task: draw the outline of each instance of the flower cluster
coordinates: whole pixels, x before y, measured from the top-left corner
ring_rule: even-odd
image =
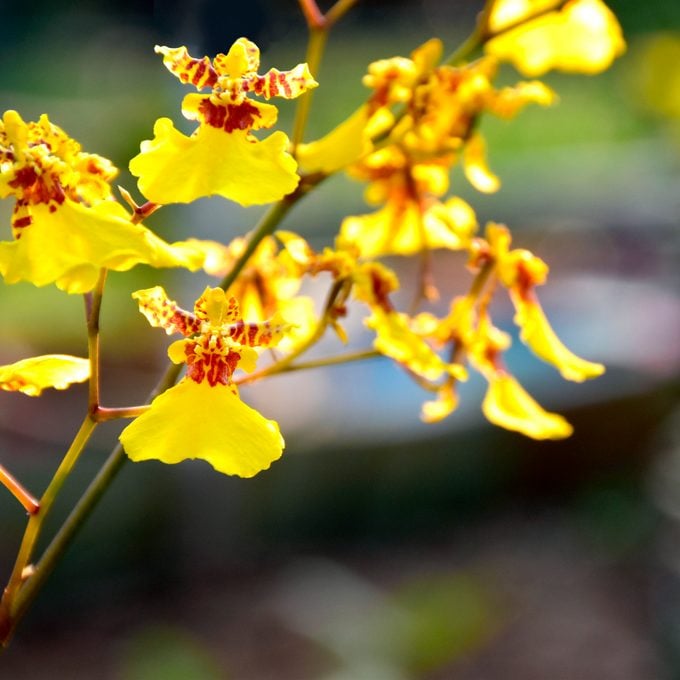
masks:
[[[38,286],[54,283],[68,293],[84,293],[93,288],[102,268],[123,271],[141,263],[157,267],[184,267],[195,270],[202,266],[204,257],[200,249],[185,242],[168,244],[143,226],[135,223],[123,207],[113,199],[110,184],[118,172],[107,159],[81,151],[80,145],[44,115],[36,122],[26,123],[17,112],[5,111],[0,124],[0,198],[14,197],[15,205],[12,221],[13,241],[0,241],[0,272],[7,283],[28,281]]]
[[[286,370],[331,327],[343,341],[348,337],[342,321],[351,303],[365,306],[364,324],[375,333],[373,351],[394,360],[434,397],[423,404],[422,417],[429,422],[446,417],[457,407],[457,386],[473,368],[489,382],[482,409],[491,422],[536,438],[567,437],[572,427],[560,416],[543,410],[509,372],[502,358],[510,337],[494,325],[488,308],[496,289],[506,289],[515,308],[521,339],[537,356],[555,366],[566,379],[579,381],[599,375],[604,368],[573,355],[553,333],[534,291],[548,276],[545,263],[527,250],[512,249],[509,229],[490,222],[482,235],[472,206],[450,191],[450,169],[459,162],[470,184],[481,192],[497,191],[501,180],[489,169],[479,123],[487,115],[511,119],[529,104],[552,105],[557,96],[536,79],[496,86],[500,62],[509,61],[530,78],[553,68],[591,73],[605,69],[625,47],[616,20],[600,0],[499,0],[487,3],[477,30],[483,54],[475,61],[443,57],[443,42],[433,38],[406,56],[372,62],[362,82],[370,90],[365,103],[327,136],[291,150],[288,137],[280,130],[260,139],[255,132],[273,127],[278,117],[272,97],[297,98],[317,86],[306,64],[259,74],[260,52],[252,41],[240,37],[225,54],[194,59],[185,48],[156,47],[170,73],[197,90],[184,97],[181,113],[198,127],[187,137],[166,117],[155,122],[153,139],[144,141],[129,167],[148,203],[138,207],[123,189],[131,214],[113,198],[110,183],[118,172],[106,158],[83,152],[79,144],[43,115],[38,122],[24,122],[16,111],[6,111],[0,124],[0,198],[14,197],[13,240],[0,243],[0,271],[6,282],[53,283],[70,293],[88,293],[102,284],[105,270],[123,271],[143,262],[154,267],[179,266],[226,278],[222,287],[206,288],[191,313],[182,309],[158,286],[133,294],[151,325],[185,336],[169,347],[170,360],[187,368],[184,377],[146,406],[121,411],[137,417],[120,435],[127,454],[133,460],[157,459],[170,463],[200,457],[224,473],[248,477],[269,466],[284,450],[278,426],[241,401],[235,384]],[[245,205],[298,200],[319,180],[341,170],[366,185],[365,195],[374,212],[344,217],[334,245],[315,252],[300,235],[268,229],[225,243],[193,239],[169,245],[139,223],[162,204],[189,202],[215,194]],[[97,346],[90,322],[90,361],[52,354],[0,368],[0,387],[30,393],[98,377]],[[434,249],[464,251],[473,277],[468,292],[453,298],[446,316],[437,316],[423,306],[439,294],[426,265]],[[388,255],[419,256],[423,263],[416,301],[408,312],[398,309],[393,296],[401,284],[396,273],[377,259]],[[325,307],[319,312],[300,288],[305,276],[331,279]],[[97,386],[90,385],[91,413],[114,417],[116,410],[99,408]],[[274,348],[265,367],[254,373],[258,348]]]

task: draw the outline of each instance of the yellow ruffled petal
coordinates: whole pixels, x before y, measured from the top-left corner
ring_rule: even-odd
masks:
[[[470,206],[461,199],[454,196],[445,203],[435,202],[423,213],[415,201],[390,201],[382,208],[375,212],[359,216],[350,216],[344,219],[341,227],[338,244],[344,247],[350,245],[358,249],[360,256],[370,258],[385,255],[411,255],[430,249],[446,248],[454,250],[464,247],[477,225],[476,218]]]
[[[7,391],[19,391],[30,396],[39,396],[44,388],[65,389],[74,383],[82,382],[88,379],[90,375],[90,366],[88,360],[67,355],[43,355],[19,361],[9,365],[0,366],[0,389]]]
[[[128,456],[134,461],[156,459],[171,465],[189,459],[203,459],[222,473],[243,477],[250,477],[267,468],[283,454],[284,442],[276,422],[267,419],[243,402],[229,387],[219,384],[213,387],[206,382],[199,383],[186,378],[153,401],[149,410],[140,416],[123,430],[120,439]]]
[[[513,301],[516,307],[515,321],[521,329],[520,336],[523,342],[527,344],[536,355],[557,368],[565,379],[580,382],[604,374],[605,368],[602,364],[587,361],[577,356],[564,346],[551,327],[541,307],[538,302],[521,300],[517,295],[513,295]]]
[[[53,206],[38,204],[31,208],[32,223],[22,229],[21,238],[12,242],[0,242],[0,272],[8,283],[28,281],[38,286],[54,283],[68,293],[83,293],[92,289],[96,283],[101,267],[117,271],[125,271],[140,263],[148,264],[155,267],[170,267],[179,266],[194,270],[202,266],[204,254],[188,242],[168,244],[141,225],[133,224],[123,206],[112,201],[103,201],[91,207],[67,199],[53,211]]]
[[[599,73],[609,67],[614,59],[625,51],[625,44],[620,26],[616,18],[601,0],[570,0],[560,11],[550,12],[496,37],[486,43],[484,51],[500,59],[512,62],[519,71],[528,76],[538,76],[552,69],[591,74]]]
[[[301,167],[306,172],[321,172],[330,174],[351,164],[371,151],[372,145],[366,129],[370,117],[368,106],[363,105],[348,118],[325,136],[313,142],[300,145],[297,150],[297,157]]]
[[[571,435],[573,428],[561,415],[545,411],[523,388],[510,374],[499,373],[490,377],[488,390],[481,406],[484,414],[490,422],[501,427],[518,432],[535,439],[561,439]]]
[[[142,142],[141,153],[130,161],[130,172],[139,178],[139,190],[150,200],[157,203],[188,203],[205,196],[220,195],[243,205],[264,204],[278,200],[295,189],[299,181],[296,162],[286,151],[289,141],[283,132],[277,131],[260,142],[243,130],[235,130],[230,133],[209,125],[201,125],[193,135],[188,137],[176,130],[170,118],[157,119],[154,129],[155,139]]]
[[[452,197],[444,203],[435,203],[426,212],[423,219],[428,247],[433,248],[444,247],[454,250],[467,247],[471,238],[477,229],[477,220],[474,211],[470,205],[459,197]]]
[[[473,187],[479,191],[485,193],[495,193],[500,187],[500,181],[498,177],[489,170],[486,160],[486,144],[483,138],[480,134],[473,134],[464,147],[463,156],[463,169],[466,177]]]

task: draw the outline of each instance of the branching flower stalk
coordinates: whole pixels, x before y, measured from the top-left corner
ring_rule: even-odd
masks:
[[[602,374],[604,366],[577,357],[561,343],[550,326],[535,291],[547,278],[548,266],[528,250],[511,247],[511,230],[493,221],[481,229],[472,206],[450,192],[449,169],[460,162],[467,180],[480,192],[496,192],[501,182],[488,166],[479,121],[489,115],[512,118],[529,104],[548,106],[556,100],[553,91],[536,79],[498,88],[494,81],[500,62],[511,62],[522,75],[536,77],[552,69],[593,74],[604,70],[625,48],[618,21],[601,0],[549,0],[538,4],[488,0],[470,37],[443,59],[443,42],[436,37],[404,56],[381,59],[369,65],[363,81],[369,92],[363,105],[322,138],[303,144],[319,67],[331,28],[356,4],[356,0],[339,0],[324,14],[314,0],[298,0],[309,31],[307,62],[283,72],[273,68],[261,75],[259,47],[243,36],[225,54],[194,59],[184,47],[155,47],[168,71],[192,91],[183,98],[182,114],[197,126],[189,136],[179,131],[170,118],[159,118],[129,166],[144,200],[139,206],[122,186],[120,203],[110,188],[117,171],[107,159],[87,152],[45,115],[30,123],[10,109],[0,119],[0,198],[14,199],[10,240],[0,242],[0,273],[7,284],[23,281],[85,296],[88,357],[53,354],[21,359],[0,368],[0,388],[38,397],[47,388],[61,389],[89,380],[87,406],[82,424],[42,496],[37,499],[1,464],[0,480],[28,514],[27,526],[0,603],[0,641],[6,645],[59,560],[126,460],[156,459],[170,464],[198,457],[222,473],[252,478],[281,458],[285,444],[279,425],[240,400],[239,386],[286,373],[382,357],[393,361],[433,398],[422,405],[421,418],[431,423],[449,416],[458,405],[457,385],[474,369],[489,383],[481,410],[492,423],[537,439],[559,439],[572,433],[568,421],[537,404],[511,373],[503,358],[511,338],[492,323],[490,301],[497,294],[509,294],[522,342],[569,380],[582,381]],[[112,408],[101,403],[100,316],[108,273],[127,271],[138,264],[159,268],[178,267],[216,277],[187,311],[159,285],[132,293],[149,325],[179,337],[168,348],[170,363],[146,403]],[[212,195],[244,205],[270,205],[249,236],[222,242],[193,238],[168,244],[143,225],[147,217],[169,203],[189,203]],[[295,205],[339,171],[364,184],[373,212],[344,217],[333,243],[316,252],[301,235],[279,229]],[[116,447],[39,557],[37,551],[45,520],[98,425],[128,419]],[[474,277],[466,293],[450,299],[448,311],[442,312],[431,264],[434,250],[463,252]],[[363,310],[365,326],[374,334],[373,347],[304,360],[331,328],[344,343],[349,335],[342,323],[349,306]],[[401,311],[394,298],[403,281],[382,261],[385,256],[417,257],[421,265],[408,311]],[[275,98],[298,99],[291,140],[283,131],[262,133],[276,125]],[[299,288],[310,276],[330,279],[321,310]]]

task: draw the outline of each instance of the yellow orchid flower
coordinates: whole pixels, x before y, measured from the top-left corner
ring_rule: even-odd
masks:
[[[482,411],[489,421],[501,427],[519,432],[534,439],[558,439],[570,436],[573,428],[561,415],[546,411],[530,396],[513,376],[509,374],[502,361],[502,352],[510,346],[510,336],[493,326],[487,314],[483,312],[478,320],[472,336],[468,340],[469,358],[474,367],[482,373],[488,382],[488,388],[482,404]],[[459,307],[458,312],[462,311],[463,307]]]
[[[268,99],[275,96],[294,98],[317,86],[306,64],[300,64],[290,71],[284,72],[272,69],[264,75],[257,75],[260,59],[258,46],[245,38],[239,38],[226,55],[218,54],[213,60],[192,58],[185,48],[156,47],[156,52],[162,54],[165,66],[184,83],[193,85],[198,89],[211,88],[210,94],[188,94],[183,101],[182,112],[186,118],[200,122],[193,135],[187,136],[177,130],[169,118],[158,119],[154,127],[154,139],[141,142],[141,153],[130,161],[130,172],[139,178],[139,190],[150,200],[157,203],[187,203],[201,197],[219,195],[244,205],[263,204],[278,200],[295,189],[299,181],[296,162],[287,152],[289,140],[280,130],[260,141],[250,131],[270,127],[276,122],[277,110],[273,105],[259,102],[247,96],[250,92]]]
[[[141,311],[153,326],[165,329],[168,334],[180,332],[185,338],[172,344],[167,352],[174,363],[187,363],[187,373],[181,381],[155,399],[149,409],[124,429],[120,438],[127,454],[134,461],[157,459],[167,463],[177,463],[183,460],[199,458],[207,461],[217,470],[226,474],[251,478],[281,456],[284,444],[278,425],[242,402],[231,379],[237,367],[247,372],[254,370],[257,357],[256,347],[271,347],[279,341],[288,327],[276,320],[260,323],[247,323],[243,321],[237,301],[218,288],[207,288],[195,304],[193,313],[180,309],[160,287],[133,292]]]
[[[487,53],[505,61],[509,61],[522,73],[529,76],[539,76],[552,69],[590,74],[599,73],[609,67],[615,58],[621,55],[626,47],[620,26],[615,16],[601,0],[569,0],[558,10],[544,12],[559,3],[542,0],[532,2],[512,0],[498,0],[490,16],[490,31],[503,31],[486,42],[484,49]],[[519,21],[519,26],[505,30]],[[528,17],[534,14],[538,15],[533,19]]]
[[[239,302],[242,316],[252,321],[263,321],[278,315],[291,324],[290,332],[279,343],[278,348],[288,352],[307,340],[314,331],[318,322],[313,301],[309,296],[297,296],[306,268],[294,259],[287,248],[279,248],[276,238],[269,236],[262,240],[234,282],[227,291],[227,295],[236,298]],[[230,270],[245,251],[248,241],[247,237],[237,237],[227,245],[210,241],[200,241],[198,245],[206,250],[205,272],[212,275],[222,277]],[[286,233],[285,238],[303,241],[298,235]]]
[[[81,151],[80,145],[44,115],[36,122],[25,123],[18,113],[10,110],[5,112],[0,123],[0,198],[14,197],[16,201],[12,219],[13,241],[0,242],[0,272],[8,284],[26,280],[38,286],[53,283],[70,294],[86,292],[94,288],[101,267],[123,272],[139,263],[160,267],[180,266],[195,270],[201,266],[203,257],[200,251],[186,242],[168,244],[143,226],[132,223],[126,210],[112,198],[110,182],[118,172],[107,159]]]
[[[87,380],[90,375],[90,368],[89,361],[85,359],[71,356],[54,354],[55,355],[43,355],[26,359],[7,365],[0,366],[0,390],[11,391],[18,391],[30,396],[39,396],[44,388],[65,389],[74,383],[79,383]]]
[[[587,361],[577,356],[564,346],[555,333],[549,323],[535,293],[535,287],[544,283],[547,277],[548,267],[542,260],[526,250],[520,249],[510,250],[511,237],[508,228],[502,225],[492,223],[487,226],[487,237],[501,282],[507,288],[516,311],[514,321],[521,329],[520,338],[540,358],[556,367],[565,379],[579,382],[601,375],[605,369],[602,364]]]

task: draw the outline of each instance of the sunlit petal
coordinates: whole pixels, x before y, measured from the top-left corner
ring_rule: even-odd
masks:
[[[563,417],[558,414],[547,412],[537,403],[511,375],[504,373],[498,373],[490,378],[488,389],[482,405],[482,410],[487,419],[494,424],[507,429],[517,431],[529,437],[536,439],[559,439],[567,437],[572,433],[573,429],[569,423]]]
[[[222,385],[210,386],[206,381],[199,383],[187,378],[152,401],[151,408],[125,428],[119,437],[126,452],[133,461],[156,459],[171,465],[189,459],[203,459],[222,473],[243,477],[250,477],[267,468],[282,455],[284,444],[278,425],[242,402],[229,386]]]
[[[19,391],[30,396],[39,396],[44,388],[65,389],[74,383],[82,382],[88,379],[90,374],[90,366],[88,360],[67,355],[43,355],[22,360],[9,365],[0,366],[0,389],[7,391]]]

